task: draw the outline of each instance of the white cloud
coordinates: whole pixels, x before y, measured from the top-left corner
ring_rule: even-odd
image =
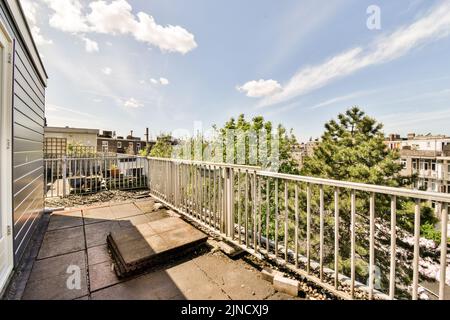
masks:
[[[33,38],[36,44],[36,45],[40,46],[49,44],[53,44],[53,41],[49,39],[46,39],[41,33],[41,29],[35,25],[30,27]]]
[[[197,47],[194,36],[185,29],[179,26],[168,25],[166,26],[158,25],[152,16],[143,12],[138,12],[136,16],[132,13],[132,6],[125,0],[116,0],[109,2],[101,0],[89,3],[90,12],[85,15],[86,7],[85,9],[79,0],[44,0],[53,11],[49,21],[51,26],[62,31],[74,33],[85,33],[89,32],[114,35],[123,34],[130,34],[137,40],[158,47],[163,51],[174,52],[178,52],[184,54],[192,50]]]
[[[99,51],[99,48],[98,43],[86,37],[82,36],[80,37],[85,43],[85,49],[88,53],[97,52]]]
[[[124,102],[124,106],[128,108],[139,108],[145,106],[142,103],[137,100],[133,98],[131,98]]]
[[[102,73],[106,75],[111,75],[112,73],[112,69],[110,67],[106,67],[102,69]]]
[[[305,67],[300,70],[283,86],[283,90],[273,93],[266,97],[261,101],[260,106],[265,106],[277,104],[308,93],[324,86],[332,81],[349,75],[357,71],[367,67],[389,62],[399,58],[409,53],[412,49],[433,41],[446,37],[450,34],[450,0],[445,0],[431,10],[424,16],[410,25],[402,27],[390,34],[378,38],[368,46],[353,48],[331,58],[319,65]]]
[[[36,45],[40,46],[54,43],[53,41],[45,38],[41,33],[41,29],[37,25],[37,19],[38,11],[39,7],[37,2],[32,2],[28,0],[21,0],[20,2],[30,27],[31,32]]]
[[[248,82],[241,86],[237,86],[237,90],[241,92],[245,92],[248,97],[252,97],[256,98],[269,96],[281,91],[282,89],[281,85],[276,81],[271,79],[267,80],[261,79],[257,81],[253,80]]]
[[[165,78],[161,77],[160,80],[159,79],[161,85],[165,86],[169,84],[169,80]]]
[[[80,32],[85,32],[89,31],[89,27],[86,22],[86,20],[82,12],[83,6],[79,0],[43,0],[54,12],[51,16],[49,22],[50,26],[65,32],[77,33]]]
[[[337,103],[344,101],[347,101],[356,98],[366,95],[376,92],[375,90],[370,90],[372,91],[367,90],[369,91],[360,91],[340,96],[333,98],[330,99],[317,104],[311,107],[311,109],[315,109],[323,107]]]
[[[150,79],[150,83],[154,85],[160,85],[165,86],[169,85],[170,82],[169,81],[167,78],[162,77],[158,79],[152,78]]]

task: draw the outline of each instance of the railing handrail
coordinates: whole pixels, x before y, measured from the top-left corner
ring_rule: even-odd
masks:
[[[450,203],[450,194],[418,190],[401,187],[393,187],[347,181],[321,178],[306,176],[280,173],[263,170],[259,167],[255,166],[242,165],[226,163],[218,163],[194,160],[176,159],[165,158],[147,157],[147,159],[168,162],[186,164],[191,164],[222,167],[238,169],[255,173],[259,176],[262,176],[272,178],[277,178],[301,182],[318,184],[332,187],[353,189],[358,191],[379,193],[387,195],[403,197],[409,197],[422,200]]]

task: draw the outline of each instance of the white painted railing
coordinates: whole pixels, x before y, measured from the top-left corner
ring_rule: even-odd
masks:
[[[259,258],[272,260],[299,274],[343,298],[385,299],[406,298],[418,299],[421,277],[419,262],[421,258],[420,233],[422,204],[434,202],[441,219],[442,239],[435,257],[440,265],[438,298],[444,299],[446,268],[448,207],[450,202],[449,194],[423,192],[414,190],[267,172],[255,167],[189,161],[148,158],[149,189],[152,195],[212,231],[225,237],[232,242]],[[413,225],[410,245],[404,238],[409,234],[398,228],[397,219],[408,213],[406,201],[410,202]],[[406,258],[398,257],[402,251]]]
[[[85,194],[94,193],[103,190],[124,190],[146,188],[148,179],[146,175],[148,163],[147,159],[142,157],[123,155],[89,158],[70,158],[44,159],[45,195],[47,198],[58,197],[64,197],[73,194]]]

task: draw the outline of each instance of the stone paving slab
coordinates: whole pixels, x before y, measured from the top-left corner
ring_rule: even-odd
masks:
[[[38,259],[42,259],[78,251],[85,249],[85,243],[84,239],[83,226],[71,228],[61,229],[47,232],[44,237],[38,256]]]
[[[114,230],[121,228],[119,222],[114,220],[112,221],[105,221],[100,223],[90,224],[85,226],[85,230],[87,247],[90,248],[92,247],[106,244],[106,239],[108,234]]]
[[[110,256],[106,245],[99,245],[101,246],[97,246],[89,248],[88,249],[87,251],[88,255],[88,264],[90,265],[94,265],[100,263],[112,261]]]
[[[107,221],[115,220],[116,218],[110,206],[105,206],[103,207],[96,207],[87,209],[83,209],[82,212],[85,225],[104,222]]]
[[[91,292],[97,291],[104,288],[108,287],[121,282],[114,271],[112,261],[107,261],[105,262],[89,266],[89,274],[90,288]]]
[[[207,236],[179,218],[166,218],[160,220],[145,224],[149,231],[153,229],[154,233],[148,232],[144,235],[136,228],[123,228],[113,230],[108,237],[108,245],[113,254],[117,267],[118,274],[122,277],[128,274],[138,272],[144,270],[149,267],[183,253],[185,251],[194,248],[207,241]]]
[[[134,204],[144,213],[149,213],[154,211],[155,200],[144,200],[142,201],[138,201]]]
[[[271,283],[263,279],[260,272],[251,267],[240,259],[235,261],[223,255],[205,255],[194,260],[195,263],[216,283],[234,300],[262,300],[276,293]]]
[[[68,212],[63,211],[59,212],[54,212],[51,216],[49,222],[48,229],[46,230],[51,231],[61,229],[81,226],[83,225],[83,221],[81,211],[76,211]]]
[[[89,294],[87,287],[86,274],[86,263],[84,250],[77,252],[46,259],[35,261],[34,265],[26,286],[22,299],[27,300],[53,300],[51,299],[64,300],[75,299]],[[73,271],[69,267],[77,267],[80,273],[80,289],[68,289],[67,282]]]
[[[129,203],[125,204],[122,204],[111,206],[112,211],[115,216],[116,219],[118,219],[135,216],[140,215],[144,214],[143,213],[134,203]]]

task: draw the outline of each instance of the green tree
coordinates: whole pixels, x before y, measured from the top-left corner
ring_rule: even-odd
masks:
[[[403,187],[410,186],[415,176],[406,177],[401,175],[402,167],[399,161],[400,157],[399,153],[388,149],[384,142],[383,125],[367,115],[360,108],[354,107],[338,115],[337,119],[326,123],[324,132],[312,155],[304,160],[304,165],[301,170],[301,175],[344,181],[348,181],[396,187]],[[359,281],[366,282],[368,275],[368,254],[369,194],[361,191],[356,193],[357,198],[356,207],[356,254],[357,276]],[[389,274],[389,255],[381,247],[390,236],[384,230],[389,230],[390,222],[390,197],[377,193],[375,202],[376,228],[376,265],[380,267],[383,275]],[[340,268],[348,274],[350,267],[350,191],[342,188],[339,199],[340,215]],[[414,202],[405,198],[397,198],[397,224],[403,230],[412,232],[414,223]],[[436,240],[441,236],[432,227],[436,220],[428,203],[422,203],[421,208],[421,235]],[[334,239],[333,233],[334,191],[325,187],[325,206],[329,218],[325,220],[326,239]],[[317,221],[319,201],[318,190],[313,193],[312,205],[314,214],[313,225],[317,226]],[[399,265],[400,278],[407,284],[410,279],[410,270]],[[387,285],[388,280],[385,276],[382,280],[383,285]],[[312,246],[317,248],[317,242],[313,238]],[[332,262],[332,254],[330,260],[325,262]]]
[[[367,115],[357,107],[353,107],[342,114],[338,114],[338,119],[329,121],[325,126],[325,131],[312,156],[306,158],[301,173],[305,175],[331,179],[399,187],[409,184],[411,180],[399,175],[402,167],[399,161],[399,154],[386,148],[384,141],[383,125]]]
[[[226,156],[225,152],[230,152],[225,149],[226,141],[226,137],[228,130],[234,130],[235,133],[243,133],[247,138],[243,141],[245,144],[245,165],[252,165],[263,166],[263,162],[259,153],[261,145],[265,143],[267,148],[267,154],[270,155],[272,151],[272,139],[277,137],[279,152],[278,158],[279,164],[279,172],[291,174],[299,174],[299,165],[292,154],[297,141],[292,131],[288,132],[285,127],[280,124],[276,127],[275,134],[273,134],[273,124],[269,121],[265,121],[264,117],[260,116],[253,117],[251,121],[246,120],[245,115],[243,114],[238,116],[237,120],[233,117],[225,123],[223,127],[218,130],[216,125],[212,127],[219,132],[219,138],[223,143],[224,149],[223,162],[226,162]],[[254,133],[257,138],[257,142],[256,146],[251,147],[249,141],[249,133]],[[234,145],[234,157],[237,158],[238,144],[243,142],[236,137]],[[256,163],[251,163],[251,153],[256,153]],[[260,141],[260,133],[265,133],[266,141]]]
[[[173,147],[172,142],[172,137],[169,135],[162,135],[157,138],[157,142],[156,143],[150,150],[151,151],[146,153],[151,157],[162,158],[171,158],[172,156]]]

